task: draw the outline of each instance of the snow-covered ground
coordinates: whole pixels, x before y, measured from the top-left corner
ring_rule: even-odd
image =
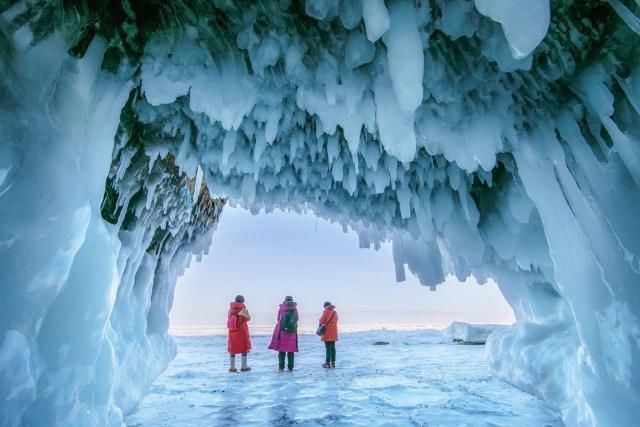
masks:
[[[253,372],[229,374],[225,336],[177,337],[178,355],[169,368],[154,384],[150,393],[142,403],[138,412],[127,419],[127,426],[331,425],[475,425],[562,426],[561,420],[539,400],[492,377],[488,371],[483,346],[467,346],[450,344],[440,331],[374,331],[342,334],[337,347],[337,369],[328,371],[320,367],[324,356],[324,347],[316,335],[301,335],[295,371],[279,373],[276,368],[276,353],[266,350],[269,336],[263,335],[253,337],[254,350],[249,357]],[[373,345],[377,342],[388,342],[388,345]]]

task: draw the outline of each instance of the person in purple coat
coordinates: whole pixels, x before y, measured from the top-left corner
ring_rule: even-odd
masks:
[[[294,353],[298,351],[298,344],[297,325],[299,317],[295,302],[291,296],[286,296],[284,301],[279,307],[277,318],[277,323],[274,330],[271,342],[268,348],[272,350],[278,351],[279,371],[284,371],[286,356],[288,370],[292,371],[294,367]]]

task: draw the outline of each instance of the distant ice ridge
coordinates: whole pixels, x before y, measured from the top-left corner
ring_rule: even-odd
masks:
[[[636,288],[640,278],[640,68],[638,64],[638,7],[629,2],[467,1],[460,0],[260,1],[254,5],[204,0],[186,3],[163,2],[151,11],[135,2],[112,2],[96,11],[70,2],[11,2],[0,9],[0,136],[0,292],[0,412],[3,424],[120,425],[124,413],[130,413],[175,352],[167,330],[176,277],[188,266],[192,254],[205,254],[225,200],[256,212],[276,209],[309,210],[358,231],[362,248],[392,240],[397,280],[404,280],[406,267],[433,290],[449,272],[459,277],[494,278],[517,315],[517,326],[490,336],[486,344],[494,374],[540,396],[560,412],[568,425],[633,425],[640,414],[640,293]]]
[[[507,329],[508,325],[482,324],[470,324],[462,322],[454,322],[442,331],[445,335],[455,342],[463,344],[485,344],[489,336],[496,331]]]

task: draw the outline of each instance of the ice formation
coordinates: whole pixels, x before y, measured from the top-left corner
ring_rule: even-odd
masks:
[[[489,336],[493,333],[508,328],[506,325],[484,324],[470,324],[456,321],[450,324],[443,332],[445,335],[455,342],[463,344],[485,344]]]
[[[266,0],[239,3],[230,0],[69,2],[21,0],[0,3],[0,309],[0,410],[2,425],[120,425],[174,353],[167,329],[175,280],[193,256],[206,252],[220,212],[227,200],[252,210],[307,209],[358,231],[363,248],[392,239],[397,280],[404,279],[406,265],[426,285],[434,288],[449,274],[495,279],[517,315],[518,325],[490,336],[487,346],[494,374],[537,395],[559,411],[567,425],[633,425],[640,414],[640,232],[637,225],[640,214],[640,4],[636,1],[508,0]]]

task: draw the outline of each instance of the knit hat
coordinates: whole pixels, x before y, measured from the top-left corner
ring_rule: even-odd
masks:
[[[245,301],[245,298],[241,295],[237,295],[235,298],[235,302],[242,303],[246,302]]]
[[[329,303],[328,301],[324,303],[323,307],[326,308],[327,308],[327,307],[332,305],[330,301]]]
[[[291,296],[286,296],[284,300],[284,303],[291,302],[293,302],[293,297]]]

